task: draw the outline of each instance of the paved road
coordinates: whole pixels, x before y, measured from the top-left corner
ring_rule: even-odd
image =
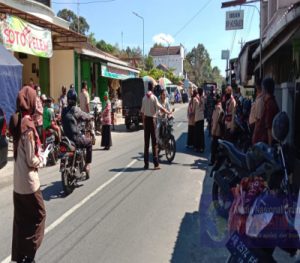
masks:
[[[93,153],[93,160],[91,176],[90,180],[86,181],[69,196],[65,197],[62,192],[60,177],[57,166],[42,169],[40,173],[43,194],[47,211],[47,226],[45,238],[37,256],[37,262],[48,263],[67,262],[136,263],[160,263],[170,262],[174,263],[197,262],[225,262],[228,254],[224,247],[224,242],[226,238],[226,222],[216,216],[210,201],[211,179],[206,176],[208,151],[201,155],[185,149],[187,125],[186,118],[186,105],[176,105],[174,130],[177,142],[177,153],[173,165],[162,162],[160,171],[154,171],[152,165],[148,171],[143,171],[143,131],[125,132],[124,126],[117,126],[113,136],[113,146],[109,152],[100,150],[98,141]],[[13,210],[12,201],[11,177],[5,175],[5,184],[0,185],[0,212],[1,216],[0,241],[0,263],[10,262],[4,259],[10,255]]]

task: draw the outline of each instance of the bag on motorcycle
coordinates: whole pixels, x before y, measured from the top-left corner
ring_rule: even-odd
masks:
[[[246,221],[249,213],[250,208],[258,195],[265,190],[265,185],[264,180],[260,177],[248,177],[242,179],[240,185],[232,189],[234,198],[234,200],[230,209],[228,222],[229,228],[229,232],[232,233],[236,231],[240,234],[245,234]]]
[[[263,201],[269,193],[270,192],[266,191],[256,198],[250,210],[250,212],[247,218],[246,223],[246,234],[251,237],[258,237],[258,236],[263,229],[269,224],[274,214],[270,207],[267,207],[267,203]]]

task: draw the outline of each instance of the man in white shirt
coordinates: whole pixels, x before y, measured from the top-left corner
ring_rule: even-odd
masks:
[[[170,112],[165,109],[159,102],[156,96],[152,93],[153,89],[153,85],[152,82],[148,82],[148,91],[143,99],[142,104],[141,112],[143,116],[144,134],[144,160],[145,166],[144,164],[144,169],[149,169],[149,153],[150,135],[151,137],[153,156],[154,169],[156,170],[160,169],[158,161],[158,151],[156,133],[156,121],[157,111],[160,110],[165,113],[170,114]]]

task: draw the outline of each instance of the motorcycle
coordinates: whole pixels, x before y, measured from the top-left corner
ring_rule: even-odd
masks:
[[[102,125],[101,116],[102,107],[101,106],[101,102],[99,98],[100,97],[96,97],[91,101],[90,106],[91,110],[92,109],[90,112],[90,115],[94,117],[94,129],[96,134],[101,134]]]
[[[228,263],[243,262],[276,262],[272,255],[277,246],[292,256],[294,256],[300,247],[299,235],[295,228],[295,219],[297,208],[298,191],[294,191],[293,187],[289,180],[288,170],[284,148],[282,143],[288,133],[275,132],[273,134],[279,143],[272,149],[269,148],[273,160],[273,164],[270,168],[270,174],[266,178],[266,185],[264,191],[255,196],[249,212],[240,213],[247,219],[243,221],[242,227],[243,231],[236,230],[230,237],[226,245],[230,255],[227,261]],[[252,158],[249,163],[257,161]],[[241,202],[243,205],[244,199],[243,196]]]
[[[219,144],[217,161],[212,169],[210,175],[214,180],[212,188],[212,199],[214,207],[219,215],[225,218],[228,218],[228,213],[234,199],[231,190],[234,187],[245,177],[261,175],[261,176],[266,177],[270,175],[270,169],[274,164],[270,148],[266,147],[261,143],[254,145],[253,148],[244,153],[240,151],[230,142],[223,140],[219,140]],[[252,161],[253,158],[256,161]]]
[[[235,116],[235,124],[236,128],[235,132],[235,136],[237,139],[235,143],[236,147],[241,150],[241,151],[246,153],[249,148],[251,147],[252,143],[252,135],[251,130],[248,123],[237,116]]]
[[[159,119],[160,123],[159,131],[158,148],[158,154],[159,152],[164,150],[165,152],[166,158],[169,163],[170,163],[174,160],[176,152],[176,142],[173,133],[174,116],[169,116],[166,118],[161,118]],[[159,153],[158,156],[160,156]]]
[[[77,187],[77,182],[89,179],[89,174],[85,170],[85,156],[86,152],[85,148],[80,148],[76,147],[75,143],[71,141],[66,137],[63,137],[60,146],[60,157],[61,161],[60,166],[61,177],[63,190],[66,195],[68,195],[72,193],[75,187]]]
[[[53,130],[49,129],[44,131],[45,132],[44,139],[44,149],[47,149],[49,145],[49,152],[46,163],[47,166],[55,165],[56,164],[58,160],[59,150],[59,144],[57,141]]]

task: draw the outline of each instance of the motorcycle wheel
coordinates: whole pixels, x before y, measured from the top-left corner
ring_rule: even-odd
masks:
[[[213,183],[212,192],[212,199],[214,207],[218,214],[222,217],[227,219],[229,214],[229,211],[233,201],[233,196],[231,192],[227,193],[222,192],[221,188],[219,186],[216,182]]]
[[[74,188],[73,180],[71,180],[67,171],[63,171],[61,174],[62,185],[64,193],[67,195],[71,194],[73,192]]]
[[[173,160],[174,160],[176,152],[176,142],[174,136],[172,135],[168,140],[167,145],[166,143],[165,155],[166,153],[166,158],[170,164]]]

